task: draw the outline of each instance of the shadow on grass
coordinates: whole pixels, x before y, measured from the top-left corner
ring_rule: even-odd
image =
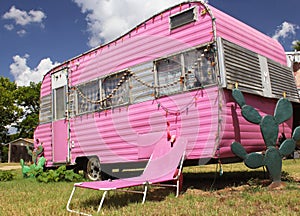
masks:
[[[104,208],[113,209],[117,208],[115,209],[121,208],[133,203],[137,203],[141,204],[142,203],[143,195],[141,194],[130,193],[121,191],[110,191],[106,196],[103,206]],[[175,192],[174,188],[173,190],[169,188],[162,188],[150,187],[147,194],[146,201],[147,202],[151,201],[158,202],[165,200],[166,197]],[[90,206],[96,209],[98,208],[102,196],[102,192],[99,192],[98,195],[89,198],[80,203],[81,207],[83,207]]]
[[[196,173],[184,173],[184,177],[183,192],[190,188],[191,189],[199,189],[205,191],[214,190],[212,191],[219,190],[229,187],[236,186],[248,185],[251,180],[255,179],[260,180],[266,184],[271,183],[268,177],[268,173],[263,171],[253,171],[249,172],[245,171],[235,171],[233,172],[223,173],[223,176],[216,172]]]
[[[265,181],[269,184],[268,175],[265,171],[253,171],[249,172],[245,171],[237,172],[232,172],[224,173],[221,177],[217,172],[194,173],[184,172],[184,178],[182,192],[180,193],[185,193],[189,189],[196,189],[204,191],[215,191],[234,186],[248,185],[250,180],[256,179],[260,180]],[[143,195],[119,191],[110,191],[107,195],[104,202],[104,208],[121,208],[133,203],[142,203]],[[159,202],[165,200],[169,195],[173,195],[175,198],[175,188],[159,188],[150,186],[147,194],[146,201]],[[97,195],[91,197],[82,202],[81,201],[81,206],[92,206],[93,208],[97,208],[101,199],[102,192],[98,192]],[[142,187],[134,188],[135,189],[140,190]]]
[[[233,171],[229,172],[225,172],[221,177],[218,172],[207,172],[203,173],[188,172],[184,172],[184,176],[183,187],[181,193],[183,194],[189,189],[194,189],[202,191],[216,191],[232,187],[244,186],[248,185],[253,186],[260,186],[264,187],[268,186],[272,182],[269,178],[268,173],[264,171]],[[126,193],[121,191],[112,191],[108,193],[104,202],[104,208],[111,209],[116,209],[121,208],[133,203],[137,203],[141,204],[142,202],[143,195],[141,194]],[[175,197],[175,188],[164,188],[150,187],[147,194],[146,202],[159,202],[164,200],[171,195]],[[100,191],[97,196],[93,196],[86,200],[80,203],[82,207],[91,206],[95,209],[97,209],[99,205],[101,198],[102,194]],[[135,188],[141,190],[141,187],[139,187]]]

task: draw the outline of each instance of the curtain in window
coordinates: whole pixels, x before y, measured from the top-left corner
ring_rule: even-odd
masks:
[[[183,53],[184,57],[184,61],[185,69],[186,76],[185,83],[187,89],[191,89],[200,87],[201,85],[203,86],[215,83],[216,81],[216,76],[214,73],[212,63],[212,56],[205,55],[204,53],[204,49],[198,50],[200,49],[196,49],[191,51]]]
[[[80,90],[81,94],[78,94],[78,112],[79,114],[87,112],[95,111],[99,109],[100,108],[100,104],[96,104],[92,101],[96,101],[100,100],[99,81],[97,80],[78,86],[79,92]]]
[[[180,82],[178,81],[180,78],[182,74],[181,66],[181,62],[180,55],[176,55],[171,57],[160,60],[156,62],[156,67],[158,75],[158,84],[159,86],[163,86],[167,84],[174,84],[167,87],[159,89],[159,94],[160,96],[173,94],[182,90],[182,86]]]
[[[129,94],[128,77],[124,77],[124,73],[118,73],[105,78],[102,82],[102,88],[103,98],[108,97],[106,96],[112,95],[111,97],[106,100],[105,99],[104,105],[105,107],[109,107],[123,105],[129,103]],[[122,80],[124,81],[120,83],[121,79]]]

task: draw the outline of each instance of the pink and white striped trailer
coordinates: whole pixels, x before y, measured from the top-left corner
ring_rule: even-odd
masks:
[[[41,89],[41,99],[40,122],[35,131],[35,139],[42,143],[48,167],[64,164],[73,165],[86,171],[91,179],[98,179],[104,171],[110,174],[123,173],[148,159],[155,144],[160,141],[167,141],[170,136],[178,138],[182,137],[188,140],[186,164],[205,164],[213,161],[232,162],[235,158],[230,149],[231,143],[236,140],[243,144],[248,152],[265,150],[265,146],[258,126],[247,122],[241,115],[238,107],[231,97],[231,89],[237,81],[248,103],[256,108],[262,115],[272,114],[277,100],[284,90],[296,107],[299,100],[292,72],[286,65],[286,58],[282,46],[276,41],[230,16],[200,1],[188,1],[167,9],[146,20],[125,34],[114,40],[73,58],[54,68],[44,76]],[[294,125],[292,119],[280,126],[280,134],[284,133],[289,138]]]

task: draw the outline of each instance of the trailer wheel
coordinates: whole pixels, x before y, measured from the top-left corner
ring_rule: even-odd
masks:
[[[100,180],[102,180],[101,172],[101,168],[99,159],[96,157],[93,157],[89,158],[86,164],[86,166],[85,177],[93,181]]]

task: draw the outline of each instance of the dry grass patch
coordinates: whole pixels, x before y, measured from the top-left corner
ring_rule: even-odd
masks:
[[[223,175],[219,176],[219,169],[216,173],[216,166],[212,165],[184,168],[184,181],[182,194],[175,199],[174,190],[151,188],[144,205],[141,204],[142,197],[139,195],[124,193],[111,193],[109,197],[105,200],[104,206],[99,215],[201,215],[298,215],[300,211],[299,201],[300,183],[297,179],[300,177],[300,159],[296,160],[287,160],[283,161],[283,169],[293,181],[286,181],[286,187],[275,190],[269,190],[267,186],[270,182],[267,178],[267,173],[262,169],[251,170],[246,168],[243,163],[223,165]],[[23,179],[20,170],[15,170],[15,180],[7,182],[0,182],[0,215],[74,215],[66,212],[66,204],[72,189],[73,183],[62,182],[52,183],[40,183],[32,179]],[[88,190],[81,190],[74,198],[72,205],[86,212],[95,212],[101,197],[101,192]]]

